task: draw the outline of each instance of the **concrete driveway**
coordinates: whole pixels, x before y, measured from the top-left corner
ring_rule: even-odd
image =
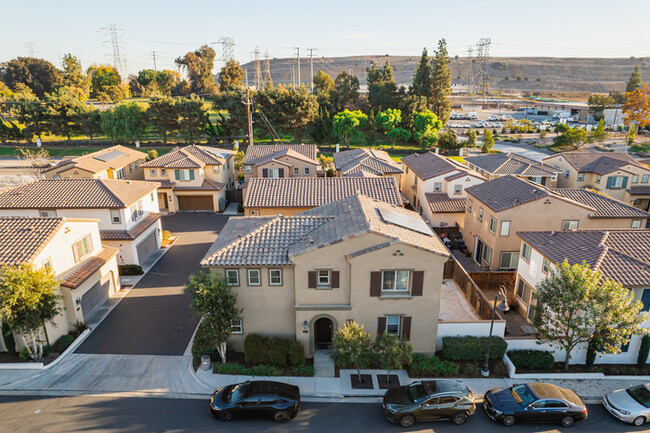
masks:
[[[199,269],[199,263],[229,217],[207,212],[180,212],[173,215],[163,217],[162,222],[163,229],[171,231],[173,235],[178,235],[179,239],[99,325],[76,351],[76,353],[97,354],[167,355],[183,355],[199,319],[190,308],[190,296],[183,291],[190,274]]]

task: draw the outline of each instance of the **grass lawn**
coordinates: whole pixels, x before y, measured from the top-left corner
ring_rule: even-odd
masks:
[[[447,157],[458,162],[462,164],[465,164],[465,161],[463,157],[457,156],[449,156]]]
[[[79,156],[105,149],[105,147],[95,147],[75,146],[67,147],[61,146],[49,147],[46,145],[42,147],[48,151],[51,157],[75,156]],[[18,147],[8,146],[0,146],[0,157],[15,156],[19,156]],[[139,149],[145,153],[152,149],[157,150],[159,157],[169,152],[175,148],[173,147],[143,147]]]

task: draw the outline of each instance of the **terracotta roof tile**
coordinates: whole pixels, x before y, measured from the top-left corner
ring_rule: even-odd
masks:
[[[595,209],[596,211],[592,218],[650,218],[650,214],[644,211],[595,191],[586,189],[576,188],[548,188],[552,193],[567,198],[571,200],[585,205]]]
[[[248,146],[243,164],[248,165],[257,165],[261,160],[265,160],[270,156],[284,151],[291,150],[306,157],[309,161],[317,164],[317,155],[318,149],[316,145],[312,144],[278,144],[266,145],[256,144],[252,146]]]
[[[488,154],[469,157],[465,157],[466,162],[482,169],[485,171],[495,175],[504,175],[539,176],[553,176],[561,171],[556,168],[516,153],[511,152],[509,153],[502,153]]]
[[[60,281],[60,285],[74,289],[78,287],[91,277],[96,272],[110,260],[119,252],[118,248],[103,246],[102,250],[96,255],[89,258],[82,263],[81,266]]]
[[[639,162],[633,158],[629,154],[618,152],[613,152],[604,154],[599,152],[583,151],[573,151],[571,152],[564,152],[544,159],[547,160],[562,157],[579,172],[594,173],[602,175],[618,169],[626,165],[631,164],[636,166],[640,166]]]
[[[551,195],[547,190],[538,185],[515,176],[505,176],[466,188],[466,192],[471,195],[494,211],[498,212]]]
[[[76,157],[66,157],[56,165],[45,170],[43,172],[55,171],[60,172],[74,167],[85,170],[92,173],[97,173],[108,168],[113,169],[118,169],[136,161],[142,161],[146,158],[147,154],[138,150],[121,145],[117,145],[99,151]]]
[[[226,184],[213,181],[206,179],[205,178],[201,186],[179,186],[177,185],[173,187],[173,191],[220,191]]]
[[[647,186],[633,186],[628,189],[629,194],[634,196],[635,195],[650,195],[650,185],[645,185]]]
[[[143,167],[168,168],[172,169],[189,168],[199,168],[208,165],[223,165],[226,161],[234,156],[234,151],[213,147],[191,145],[173,151],[153,160],[143,164]]]
[[[102,240],[135,240],[145,231],[154,224],[162,217],[162,213],[149,213],[137,224],[129,230],[100,230],[100,236]]]
[[[393,160],[385,151],[370,149],[354,149],[333,154],[335,168],[345,175],[356,172],[361,169],[372,172],[380,176],[385,174],[398,173],[404,173],[399,164]]]
[[[465,212],[466,204],[466,198],[450,198],[447,193],[425,193],[426,198],[432,211],[435,213],[461,213]]]
[[[30,263],[42,250],[60,229],[65,222],[64,218],[45,218],[23,217],[0,217],[0,264],[15,265],[26,263]]]

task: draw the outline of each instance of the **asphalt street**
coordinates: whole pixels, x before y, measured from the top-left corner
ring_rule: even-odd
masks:
[[[199,269],[199,263],[227,221],[229,217],[207,212],[180,212],[173,215],[163,217],[162,224],[164,230],[168,230],[180,238],[171,248],[135,286],[128,294],[110,313],[81,345],[75,353],[104,354],[161,355],[182,355],[198,323],[199,319],[190,308],[190,296],[183,291],[190,274]]]
[[[577,433],[649,432],[650,426],[639,428],[623,424],[614,419],[599,405],[588,405],[589,418],[566,430],[556,425],[536,424],[518,425],[506,427],[493,423],[478,407],[477,413],[463,426],[457,426],[445,421],[418,424],[408,430],[385,421],[379,404],[304,403],[298,416],[287,424],[276,424],[272,420],[262,419],[237,420],[227,423],[216,420],[208,412],[208,402],[203,400],[100,397],[90,396],[62,397],[0,396],[0,432],[24,433],[95,432],[128,433],[169,432],[228,432],[247,433],[270,432],[322,433],[331,432],[342,433],[423,432],[466,432],[477,433],[508,432],[512,433],[531,432],[552,432],[569,431]]]

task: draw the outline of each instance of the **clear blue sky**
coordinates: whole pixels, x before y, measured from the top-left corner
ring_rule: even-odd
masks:
[[[2,23],[0,27],[0,62],[28,54],[28,42],[32,43],[34,54],[59,65],[59,55],[70,52],[79,56],[85,68],[93,63],[110,63],[113,57],[108,35],[101,28],[113,23],[121,29],[122,53],[126,58],[129,73],[153,66],[152,51],[156,51],[158,68],[173,68],[173,59],[205,43],[217,42],[223,36],[234,37],[236,58],[242,63],[249,62],[255,46],[272,57],[290,57],[297,45],[305,55],[307,48],[317,48],[317,56],[344,56],[368,54],[419,55],[423,46],[434,51],[439,38],[446,38],[451,55],[466,55],[468,47],[483,37],[492,38],[491,56],[638,57],[650,56],[650,33],[645,22],[650,15],[650,0],[553,0],[539,1],[523,0],[407,1],[259,1],[255,0],[235,1],[162,0],[152,1],[37,0],[21,1],[2,0]],[[219,56],[219,46],[213,44]]]

